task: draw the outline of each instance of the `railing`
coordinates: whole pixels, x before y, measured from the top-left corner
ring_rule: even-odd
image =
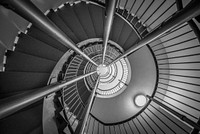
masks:
[[[146,0],[139,1],[135,0],[134,1],[130,0],[125,0],[127,1],[120,1],[119,5],[118,3],[118,8],[126,9],[128,11],[129,15],[132,14],[140,20],[135,24],[135,27],[138,23],[145,24],[145,25],[148,29],[150,31],[155,28],[159,26],[161,23],[165,21],[170,17],[177,11],[176,8],[176,4],[175,0],[169,1],[165,0],[159,1],[161,0],[154,0],[150,1]],[[138,27],[141,28],[141,27],[142,26]]]
[[[161,37],[153,42],[152,41],[149,45],[157,60],[159,72],[159,79],[158,88],[154,98],[158,101],[166,106],[196,122],[199,120],[200,104],[199,97],[200,75],[199,70],[200,64],[199,60],[200,58],[200,48],[198,39],[191,29],[186,23],[171,31]],[[155,133],[159,131],[163,133],[179,133],[180,131],[183,133],[189,133],[190,129],[171,115],[168,111],[161,108],[156,103],[152,102],[141,114],[131,119],[119,123],[111,124],[102,122],[91,115],[88,122],[87,121],[86,133],[99,133],[100,131],[104,133],[131,133],[135,132],[142,133]],[[123,7],[122,13],[126,18],[132,15],[139,20],[133,25],[140,33],[142,35],[144,31],[141,31],[140,28],[145,25],[148,30],[149,34],[151,34],[151,30],[159,27],[176,13],[176,2],[164,0],[165,1],[152,0],[149,4],[146,0],[138,1],[127,0],[123,1],[121,0],[118,4],[118,10],[120,13],[120,8]],[[20,109],[24,107],[33,103],[32,98],[37,97],[34,101],[39,100],[50,93],[59,91],[61,86],[68,86],[67,91],[67,95],[73,92],[65,101],[69,101],[66,106],[61,103],[62,111],[66,110],[68,111],[63,113],[69,126],[71,133],[75,130],[78,123],[82,118],[81,116],[84,106],[77,91],[77,83],[74,85],[75,79],[65,83],[57,83],[54,85],[39,89],[37,92],[30,94],[31,96],[22,100],[18,95],[18,102],[13,104],[11,99],[7,100],[10,105],[4,105],[1,110],[7,109],[8,111],[5,110],[3,116],[7,116],[11,106],[14,106],[10,113],[20,110],[15,107],[20,101],[21,106]],[[62,32],[58,29],[53,27],[51,23],[47,23],[54,30],[48,29],[45,30],[54,33],[56,30],[58,34],[53,34],[65,44],[67,40],[69,42],[65,36],[61,36]],[[94,64],[97,65],[90,58],[77,48],[75,47],[73,42],[71,42],[70,46]],[[29,13],[23,16],[33,21],[34,16],[30,17],[30,12],[26,11],[27,9],[24,8],[25,13]],[[37,12],[36,8],[29,2],[26,6]],[[38,21],[44,19],[42,14],[38,14],[42,16],[40,20],[35,19],[43,30],[43,24]],[[14,1],[14,6],[20,7],[24,3],[20,4]],[[72,75],[70,78],[78,75],[72,71]],[[24,104],[24,100],[29,100],[30,101]],[[68,91],[73,86],[76,86],[72,90]],[[79,80],[87,76],[86,75],[79,78]],[[134,21],[131,18],[130,22]],[[71,87],[67,85],[72,84]]]
[[[200,104],[199,97],[200,93],[198,90],[200,85],[196,83],[198,83],[200,77],[198,72],[199,71],[199,52],[200,52],[198,39],[191,29],[187,23],[186,23],[179,26],[162,36],[158,39],[151,43],[149,45],[156,58],[158,64],[159,70],[159,77],[158,88],[154,98],[172,109],[194,121],[197,122],[199,115],[199,108]],[[95,118],[92,114],[89,116],[85,131],[87,133],[127,133],[127,134],[135,132],[142,133],[158,133],[156,132],[165,133],[189,133],[192,129],[186,125],[182,123],[167,111],[161,108],[157,103],[151,102],[149,106],[139,115],[136,117],[117,124],[113,124],[105,123]],[[155,9],[155,4],[159,1],[153,0],[149,3],[144,0],[139,2],[135,0],[135,1],[126,0],[124,3],[122,0],[117,4],[118,10],[123,7],[122,15],[128,19],[131,14],[139,20],[133,26],[142,34],[144,31],[139,30],[142,26],[146,26],[146,27],[150,33],[152,29],[160,27],[162,24],[176,13],[176,1],[168,1],[164,0],[159,3]],[[68,118],[70,120],[74,112],[74,110]],[[76,119],[74,118],[71,125],[72,126]],[[137,25],[140,23],[141,24],[138,28]],[[84,107],[79,110],[83,111]],[[130,2],[133,2],[131,6]],[[145,5],[149,5],[146,8]],[[80,105],[75,106],[79,107]]]
[[[139,133],[143,133],[141,134],[150,133],[175,133],[173,134],[180,133],[189,133],[190,129],[182,125],[176,120],[172,118],[172,116],[167,113],[163,110],[154,105],[157,105],[153,103],[142,113],[138,116],[131,120],[124,122],[120,124],[107,124],[103,123],[91,115],[90,116],[88,119],[88,122],[85,131],[85,133],[90,134],[94,133],[95,134],[101,133],[104,134],[117,134],[124,133],[122,134]]]
[[[64,116],[63,116],[67,122],[68,126],[68,130],[70,133],[74,133],[78,125],[78,124],[81,120],[82,115],[85,108],[85,105],[81,98],[81,96],[78,92],[77,82],[76,82],[62,89],[62,93],[61,94],[62,98],[61,102],[63,103],[63,107],[62,109]],[[84,71],[83,70],[81,65],[83,58],[77,55],[71,55],[71,58],[65,63],[68,65],[63,68],[65,69],[61,71],[65,74],[64,75],[63,79],[68,80],[72,79],[70,78],[74,78],[77,76],[81,75],[80,70]]]
[[[161,102],[172,109],[194,121],[197,122],[199,118],[200,107],[199,94],[200,96],[199,87],[200,79],[199,66],[200,65],[199,58],[200,60],[199,53],[200,51],[198,38],[193,31],[189,25],[186,23],[175,28],[149,44],[155,56],[158,63],[159,71],[159,78],[158,87],[157,91],[155,95],[155,99]],[[156,133],[158,128],[162,133],[177,133],[179,128],[184,133],[188,133],[192,130],[188,127],[184,128],[177,119],[172,118],[173,115],[164,109],[160,109],[156,104],[152,102],[142,114],[127,122],[119,124],[107,124],[100,121],[91,115],[86,129],[86,133],[96,133],[97,131],[100,133],[114,133],[121,132],[122,134],[123,129],[125,133],[129,133],[128,129],[133,133],[132,129],[129,122],[133,122],[133,126],[135,126],[134,132],[145,133],[149,133],[148,128],[154,133]],[[144,11],[142,8],[145,4],[145,0],[139,2],[133,1],[132,6],[128,0],[124,1],[121,0],[118,4],[118,9],[122,8],[123,10],[122,15],[124,15],[126,19],[132,14],[138,17],[139,21],[133,26],[136,27],[137,23],[145,24],[145,25],[150,33],[152,29],[155,29],[159,27],[170,18],[177,12],[176,1],[169,1],[171,2],[165,0],[160,3],[156,9],[155,6],[156,0],[151,1]],[[146,120],[146,118],[149,118],[153,124],[158,127],[153,128]],[[165,122],[162,118],[166,118],[169,122]],[[177,127],[172,126],[169,121],[177,126]],[[160,122],[166,128],[161,128]],[[130,127],[126,129],[123,128],[126,125]],[[148,18],[143,17],[148,15]],[[155,111],[160,114],[155,114]],[[146,129],[145,125],[149,126]],[[153,12],[147,12],[151,10]],[[152,22],[150,20],[153,18]],[[159,13],[159,15],[155,15]],[[139,29],[135,29],[140,30],[140,26]]]
[[[200,106],[199,95],[200,95],[198,82],[200,78],[199,70],[200,46],[198,40],[196,36],[187,23],[186,23],[181,26],[175,30],[160,38],[161,43],[155,43],[156,41],[150,44],[151,47],[156,57],[158,63],[159,69],[159,83],[157,91],[155,95],[155,98],[161,101],[165,104],[183,114],[191,119],[196,122],[198,121],[200,111],[199,106]]]

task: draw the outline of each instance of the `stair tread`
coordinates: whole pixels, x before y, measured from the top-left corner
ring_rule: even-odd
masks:
[[[70,27],[74,34],[78,36],[76,37],[80,38],[78,39],[82,41],[88,39],[88,38],[84,30],[77,17],[73,9],[74,8],[69,5],[69,4],[65,4],[65,6],[58,10],[57,13],[63,20],[68,27]]]
[[[103,37],[104,21],[105,9],[101,7],[98,6],[98,7],[92,4],[89,4],[88,6],[89,12],[91,16],[92,22],[93,20],[94,28],[96,33],[96,37],[101,38]]]
[[[77,82],[77,86],[78,92],[81,97],[81,98],[84,103],[85,105],[88,99],[87,97],[89,96],[91,92],[89,91],[88,90],[85,84],[84,80],[81,80]]]
[[[30,55],[15,51],[16,52],[10,51],[9,51],[5,54],[7,55],[7,59],[5,67],[6,71],[11,71],[34,72],[42,72],[51,73],[53,69],[57,62],[49,60],[34,56]]]
[[[30,134],[43,134],[43,127],[44,126],[40,125],[38,126],[31,131]]]
[[[85,2],[81,2],[79,3],[74,5],[73,8],[76,15],[80,22],[88,37],[89,38],[95,38],[96,36],[95,30],[93,24],[90,13],[89,14],[89,10],[87,4]]]
[[[73,98],[77,96],[77,92],[75,91],[70,92],[72,93],[67,94],[64,98],[66,104],[69,105],[69,103],[73,100],[75,99]]]
[[[58,15],[57,12],[52,11],[54,10],[49,10],[51,11],[47,14],[47,16],[50,20],[56,24],[56,26],[62,30],[74,43],[78,43],[79,41],[79,40],[76,36],[71,30],[70,28],[66,26],[66,25],[63,21]]]
[[[42,118],[43,112],[42,114],[43,105],[43,101],[41,101],[34,103],[27,107],[7,117],[0,120],[1,132],[3,134],[15,134],[19,132],[21,133],[19,134],[26,134],[31,132],[36,128],[39,126],[43,127],[42,126]],[[38,134],[42,133],[42,129],[39,129],[41,130],[36,132],[41,132],[36,134]]]
[[[50,75],[50,73],[42,73],[24,72],[14,72],[8,71],[10,72],[0,72],[0,93],[8,93],[20,91],[26,91],[31,90],[36,88],[40,88],[46,86]]]
[[[64,91],[64,97],[67,98],[72,95],[72,94],[76,92],[76,86],[74,84],[70,84],[72,85],[67,86]],[[65,100],[65,99],[64,98],[64,100]]]
[[[130,23],[134,17],[131,15],[129,15],[127,19]]]
[[[90,93],[87,92],[89,91],[85,91],[85,92],[81,97],[82,100],[85,105],[87,104],[90,94]]]
[[[65,52],[70,49],[68,48],[55,39],[49,36],[49,35],[35,27],[36,26],[31,26],[31,28],[29,29],[27,34],[32,37],[49,45],[63,52]]]
[[[136,31],[132,31],[128,38],[124,44],[123,46],[124,50],[128,50],[129,48],[135,44],[136,44],[136,43],[139,39],[138,35],[134,32]]]
[[[17,46],[15,50],[18,51],[26,53],[32,55],[48,59],[56,61],[58,61],[64,53],[61,51],[59,51],[59,50],[52,47],[36,39],[35,39],[28,35],[22,33],[21,35],[20,33],[20,37],[18,41]]]
[[[123,17],[126,18],[128,17],[128,12],[125,8],[125,10],[123,10]]]
[[[123,46],[126,41],[133,30],[132,29],[128,24],[125,24],[121,32],[119,39],[119,41],[118,41],[121,46]]]
[[[31,90],[27,90],[29,91],[13,91],[8,93],[4,92],[6,93],[1,93],[0,95],[0,99],[4,99],[8,97],[20,94],[25,93],[31,92]],[[33,88],[32,92],[34,90]]]
[[[124,25],[124,22],[119,16],[115,15],[113,22],[112,28],[111,32],[110,37],[111,40],[117,43],[121,46],[121,43],[120,45],[118,41],[121,40],[119,38]]]
[[[133,17],[131,22],[133,26],[139,21],[138,17]]]

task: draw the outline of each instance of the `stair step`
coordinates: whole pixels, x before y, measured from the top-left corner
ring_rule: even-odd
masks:
[[[72,74],[69,76],[65,77],[65,80],[68,81],[77,77],[77,75],[76,74]]]
[[[73,9],[74,8],[69,5],[70,4],[65,4],[65,6],[58,10],[57,13],[63,20],[68,27],[70,27],[73,32],[79,39],[80,40],[82,41],[88,39],[88,37],[82,26]]]
[[[69,51],[69,48],[68,48],[55,39],[50,36],[44,32],[35,27],[36,26],[31,26],[31,28],[29,29],[27,34],[34,38],[47,44],[65,53],[68,49]]]
[[[15,51],[16,52],[10,51],[9,51],[5,54],[7,55],[7,59],[5,67],[6,71],[13,71],[30,72],[36,72],[51,73],[53,69],[56,64],[56,62],[49,60],[34,56],[30,55]]]
[[[80,99],[78,94],[76,94],[74,98],[73,98],[69,101],[68,106],[70,109],[70,111],[74,113],[74,108],[75,110],[77,103],[78,105],[78,100]]]
[[[104,23],[105,13],[105,9],[101,7],[93,5],[94,4],[90,4],[89,6],[88,4],[89,13],[90,11],[91,18],[93,22],[94,28],[96,33],[96,37],[98,38],[102,38],[103,36],[103,32],[104,26],[103,28]]]
[[[142,30],[141,36],[144,37],[149,33],[147,29],[143,31]]]
[[[79,112],[81,107],[82,107],[82,100],[81,102],[80,98],[76,101],[76,105],[75,103],[72,109],[75,116],[76,114],[76,119],[77,117]]]
[[[117,12],[122,15],[124,10],[119,8],[118,8]]]
[[[84,68],[79,68],[77,75],[77,76],[84,75]]]
[[[125,24],[121,32],[120,37],[119,36],[118,42],[120,46],[123,46],[126,41],[133,30],[132,29],[128,24]]]
[[[140,20],[136,17],[134,17],[131,22],[133,26]]]
[[[68,97],[76,91],[76,86],[74,82],[73,84],[72,84],[68,86],[64,89],[64,97],[67,96],[68,96]],[[65,100],[65,99],[64,98],[64,100]]]
[[[43,108],[43,101],[39,101],[11,115],[7,117],[0,120],[1,133],[4,134],[14,134],[18,133],[23,134],[29,134],[30,132],[34,132],[35,128],[38,128],[40,125],[42,128],[42,118],[43,112],[42,114]],[[37,129],[37,134],[43,134],[42,133],[42,129],[39,129],[38,131]],[[30,133],[32,134],[36,134],[36,133]]]
[[[52,47],[36,39],[35,39],[28,35],[22,33],[21,35],[20,33],[20,37],[15,50],[18,51],[26,53],[32,55],[40,57],[51,60],[58,61],[64,53],[61,51],[59,51],[59,50]],[[39,34],[38,32],[37,34]]]
[[[83,60],[80,65],[80,66],[84,66],[83,67],[87,64],[88,61],[87,60]]]
[[[46,86],[48,80],[50,75],[49,73],[42,73],[24,72],[12,72],[8,71],[10,72],[0,72],[0,94],[2,93],[6,94],[7,93],[23,91],[26,91]]]
[[[88,90],[85,84],[84,80],[81,80],[77,82],[77,86],[78,92],[81,97],[81,98],[85,105],[88,99],[87,96],[88,98],[91,92],[89,91]]]
[[[128,38],[124,44],[123,49],[126,51],[127,50],[132,46],[136,44],[139,39],[138,35],[134,32],[136,31],[132,31]]]
[[[115,15],[113,22],[113,24],[110,37],[111,40],[117,43],[121,46],[121,43],[120,45],[118,41],[121,40],[119,38],[122,30],[125,22],[124,23],[123,18],[122,20],[119,16]]]
[[[138,32],[141,34],[144,30],[145,32],[146,26],[145,28],[142,24],[138,29]]]
[[[90,94],[90,92],[89,91],[85,91],[84,94],[81,95],[81,98],[84,104],[87,105]],[[83,90],[86,88],[82,89]],[[88,94],[88,92],[89,92],[89,93]]]
[[[71,70],[75,71],[79,68],[79,64],[75,65],[70,64],[69,68],[68,66],[68,71]]]
[[[53,12],[55,11],[51,9],[49,13],[48,12],[47,16],[53,23],[54,21],[55,26],[56,24],[58,28],[59,27],[71,40],[75,43],[78,43],[80,41],[76,36],[71,30],[70,28],[66,26],[62,19],[58,16],[57,12]]]
[[[69,108],[69,103],[73,100],[74,100],[75,97],[76,99],[77,93],[75,90],[65,96],[64,98],[65,102]]]
[[[40,125],[35,128],[33,128],[35,129],[31,131],[30,134],[43,134],[43,127],[44,126]]]
[[[122,12],[124,13],[122,14],[124,18],[127,18],[128,16],[128,11],[126,9]]]
[[[29,91],[13,91],[8,93],[4,92],[6,93],[1,93],[0,95],[0,99],[4,99],[8,97],[20,94],[24,93],[28,92],[26,93],[31,92],[31,90],[27,90]],[[34,90],[34,89],[33,88],[33,90]]]
[[[142,27],[142,26],[141,22],[138,22],[134,25],[137,30],[141,27]]]
[[[77,16],[77,17],[81,24],[89,39],[90,38],[95,38],[96,36],[96,35],[93,22],[91,18],[91,17],[88,7],[89,5],[84,2],[79,2],[81,3],[76,4],[72,7],[75,7],[73,8],[75,13]]]
[[[73,59],[70,64],[70,66],[74,66],[78,67],[82,61],[78,61],[77,59]]]
[[[66,74],[66,77],[70,76],[68,77],[75,75],[76,75],[77,71],[78,70],[68,70]]]
[[[130,23],[134,17],[130,14],[127,18],[127,19]]]

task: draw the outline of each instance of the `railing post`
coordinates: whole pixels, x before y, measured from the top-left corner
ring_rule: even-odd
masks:
[[[61,89],[73,83],[91,75],[97,72],[95,71],[93,72],[79,76],[71,80],[66,82],[66,81],[59,82],[49,85],[45,87],[32,90],[31,92],[19,94],[19,95],[12,96],[1,100],[0,103],[0,119],[1,119],[11,114],[12,114],[21,109],[40,100],[46,96],[52,93],[56,92]]]
[[[84,117],[83,121],[80,121],[78,126],[75,132],[75,134],[84,134],[84,132],[87,122],[91,109],[95,98],[97,87],[98,89],[99,80],[99,76],[97,80],[97,81],[93,90],[91,94],[89,100],[88,98],[88,102],[87,106],[86,106],[82,116],[84,116]]]
[[[30,0],[1,0],[0,3],[3,6],[12,10],[16,13],[32,23],[34,25],[55,39],[60,42],[64,45],[72,49],[81,55],[89,61],[95,65],[98,66],[94,61],[78,48],[72,40],[61,30],[50,20],[34,5]]]
[[[195,128],[191,131],[191,133],[189,134],[199,134],[200,130],[199,130]],[[198,125],[200,125],[200,116],[197,122]]]
[[[200,0],[192,0],[186,7],[176,13],[175,15],[165,22],[159,27],[150,33],[141,40],[136,44],[132,44],[134,45],[130,48],[122,55],[116,59],[111,63],[109,64],[112,64],[117,61],[133,53],[144,46],[150,43],[164,34],[168,32],[179,25],[190,20],[195,17],[199,15],[200,13]]]
[[[196,129],[200,130],[200,125],[191,120],[185,116],[172,109],[161,102],[160,102],[157,100],[147,95],[146,96],[147,98],[154,102],[168,111],[183,121],[190,125]]]

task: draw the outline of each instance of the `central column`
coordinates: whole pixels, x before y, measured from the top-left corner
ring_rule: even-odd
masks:
[[[103,64],[101,64],[97,67],[97,71],[96,69],[98,75],[103,76],[107,74],[109,70],[107,66]]]

